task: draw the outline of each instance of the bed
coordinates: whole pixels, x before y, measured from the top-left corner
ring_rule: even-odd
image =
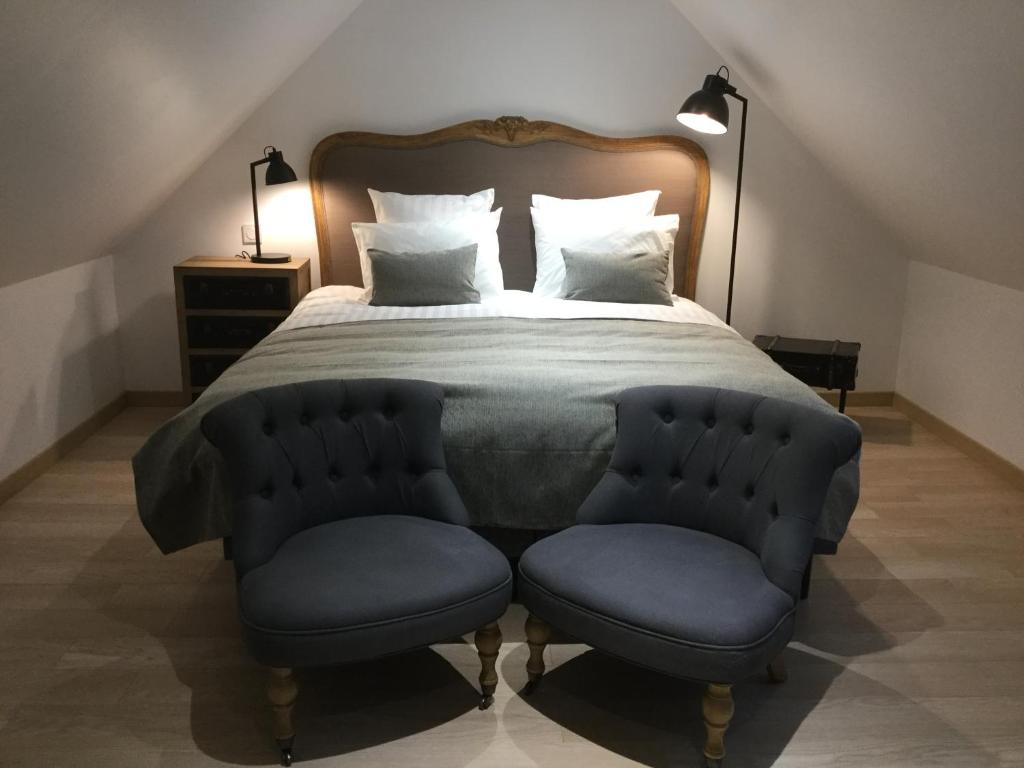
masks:
[[[231,534],[231,515],[220,457],[198,428],[202,416],[217,403],[251,389],[309,379],[380,377],[420,378],[441,383],[447,397],[442,427],[450,470],[476,526],[489,530],[542,531],[565,527],[606,466],[615,436],[614,400],[625,387],[658,383],[699,384],[752,391],[827,410],[830,406],[693,300],[709,189],[707,159],[699,145],[677,136],[606,138],[554,123],[506,117],[468,122],[413,137],[347,131],[327,137],[314,149],[310,169],[322,282],[277,329],[216,380],[199,399],[156,432],[132,460],[141,521],[164,553]],[[504,208],[498,235],[506,292],[477,304],[440,307],[375,307],[366,305],[351,222],[375,220],[367,187],[411,194],[468,193],[494,186],[496,205]],[[680,220],[673,258],[675,297],[671,306],[628,305],[532,297],[535,253],[529,208],[532,192],[567,198],[607,197],[645,189],[662,189],[657,213],[677,213]],[[835,551],[858,499],[858,466],[853,461],[835,474],[818,534],[818,551]]]

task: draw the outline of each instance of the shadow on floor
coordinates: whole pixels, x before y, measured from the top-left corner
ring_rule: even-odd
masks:
[[[278,755],[269,733],[269,715],[265,701],[266,672],[245,655],[236,612],[233,566],[220,559],[218,543],[210,543],[167,557],[156,554],[133,519],[95,553],[74,583],[83,597],[93,594],[89,585],[112,580],[134,584],[134,600],[97,600],[96,609],[107,618],[136,628],[132,631],[163,650],[178,681],[188,688],[190,740],[209,757],[234,764],[273,765]],[[865,545],[850,536],[836,559],[821,558],[810,599],[801,605],[795,639],[804,646],[786,650],[791,681],[779,687],[757,679],[736,687],[736,715],[728,738],[735,765],[766,766],[773,763],[837,679],[861,678],[845,669],[846,662],[891,648],[914,635],[889,633],[863,612],[861,603],[874,597],[873,584],[900,603],[904,630],[923,632],[942,621],[911,589],[891,575]],[[700,717],[701,686],[645,670],[562,640],[550,646],[555,661],[541,688],[530,699],[514,698],[503,712],[507,731],[515,739],[515,714],[533,709],[576,736],[648,766],[698,766],[703,733]],[[350,755],[359,750],[381,746],[399,762],[414,757],[415,744],[395,745],[396,741],[445,724],[474,709],[478,699],[474,685],[440,653],[427,649],[356,665],[298,671],[300,694],[296,710],[296,755],[299,760]],[[865,695],[899,699],[905,706],[899,716],[912,719],[918,730],[946,740],[962,738],[919,706],[865,677],[856,685]],[[451,765],[468,764],[491,744],[498,726],[493,711],[473,720],[470,737],[452,739]],[[502,664],[503,679],[517,691],[525,681],[526,648],[513,648]],[[872,578],[852,580],[854,591],[829,572],[840,560],[855,561],[857,571]],[[526,736],[516,744],[527,754],[542,748]],[[550,752],[530,756],[540,765],[552,765]],[[514,629],[506,632],[506,642],[522,641]],[[147,739],[147,725],[141,724],[136,738]],[[834,729],[846,739],[843,722],[836,722]],[[147,548],[142,556],[131,557],[132,548]],[[978,765],[986,765],[984,752],[978,751]]]
[[[549,670],[535,691],[519,698],[519,706],[531,707],[578,738],[589,741],[626,758],[648,766],[703,766],[702,751],[705,733],[701,716],[703,685],[655,672],[589,649],[558,664],[556,660],[583,646],[565,646],[554,653],[557,666]],[[726,738],[729,763],[740,766],[772,766],[792,736],[843,668],[836,664],[804,663],[806,654],[790,649],[785,656],[792,669],[790,683],[774,686],[762,678],[734,686],[735,714]],[[524,666],[528,653],[524,648],[508,656],[504,666]],[[533,743],[525,738],[517,745],[529,755]],[[749,745],[756,744],[757,755],[750,754]],[[519,673],[510,669],[507,676]],[[505,711],[515,710],[513,703]]]
[[[846,669],[849,661],[884,652],[942,625],[942,618],[909,587],[895,578],[863,543],[850,536],[842,544],[840,556],[818,556],[815,572],[824,577],[813,580],[809,600],[800,603],[794,640],[805,648],[790,646],[784,654],[791,678],[781,686],[768,683],[766,674],[734,687],[736,711],[727,736],[728,764],[750,768],[775,765],[793,737],[841,677],[841,688],[852,691],[850,701],[828,704],[836,746],[828,747],[829,735],[822,735],[823,752],[833,756],[843,752],[842,742],[857,750],[857,730],[872,718],[834,716],[845,705],[852,713],[867,696],[886,701],[868,734],[876,742],[878,730],[893,727],[894,719],[916,734],[927,734],[927,740],[951,743],[976,755],[976,765],[996,765],[995,759],[922,706],[882,684]],[[677,768],[704,765],[701,755],[704,737],[700,707],[703,685],[654,672],[587,648],[564,636],[557,636],[549,647],[553,667],[533,694],[517,698],[506,709],[506,717],[518,707],[532,708],[576,736],[644,765]],[[507,656],[501,668],[504,679],[521,691],[526,679],[525,668],[528,651],[523,646]],[[863,604],[879,597],[899,616],[900,634],[891,633],[871,619]],[[842,580],[828,576],[840,559],[856,562],[856,572],[871,578],[850,580],[856,587],[850,591]],[[529,755],[535,744],[525,738],[517,745]],[[536,755],[538,764],[545,765],[541,754]]]
[[[809,599],[801,603],[797,615],[795,638],[817,651],[850,659],[886,651],[943,625],[942,616],[914,592],[910,586],[894,576],[864,542],[849,533],[842,541],[839,554],[832,556],[815,556],[814,572],[819,578],[812,579]],[[881,625],[873,617],[885,618]]]
[[[264,690],[267,675],[244,652],[236,610],[233,567],[221,559],[219,543],[207,543],[170,556],[160,556],[133,515],[85,560],[69,588],[78,603],[90,605],[95,640],[76,643],[72,656],[83,660],[66,692],[109,690],[108,736],[170,750],[198,749],[214,760],[246,765],[276,765]],[[822,756],[858,750],[858,732],[877,745],[879,732],[914,733],[918,745],[949,745],[951,754],[971,754],[973,765],[992,765],[991,755],[902,693],[847,668],[849,663],[893,648],[943,623],[941,617],[913,591],[913,581],[899,581],[864,543],[848,535],[837,556],[818,558],[810,600],[800,606],[796,638],[802,646],[786,651],[791,681],[778,687],[756,679],[736,687],[737,712],[727,739],[735,766],[767,766],[779,759],[799,728],[821,729]],[[502,713],[502,730],[537,765],[553,766],[550,738],[536,738],[535,719],[522,729],[515,715],[539,713],[563,728],[565,740],[585,739],[614,753],[650,766],[697,766],[703,737],[699,685],[654,673],[576,646],[553,644],[551,670],[540,689],[530,698],[513,697]],[[448,662],[467,650],[445,647],[340,668],[299,671],[296,754],[298,760],[333,757],[352,762],[356,751],[374,748],[373,759],[392,764],[416,763],[417,739],[396,743],[459,718],[475,708],[478,698],[468,674]],[[492,711],[474,716],[446,747],[445,764],[466,765],[483,753],[496,738],[499,717]],[[525,680],[526,649],[520,645],[503,658],[503,679],[517,691]],[[60,608],[42,609],[40,627],[60,623]],[[506,632],[506,643],[523,640],[514,630]],[[120,674],[130,688],[114,690]],[[897,606],[880,613],[878,603]],[[900,764],[916,762],[907,754]]]
[[[442,725],[469,712],[478,713],[479,692],[445,659],[430,648],[359,664],[302,671],[298,677],[303,699],[296,712],[296,728],[301,730],[301,744],[297,736],[296,747],[302,759],[337,756],[388,743]],[[494,714],[489,712],[473,718],[474,739],[452,739],[450,756],[453,765],[464,765],[478,755],[492,740],[496,727]],[[457,754],[461,747],[466,754]]]
[[[147,656],[150,667],[168,663],[179,683],[187,687],[191,742],[208,757],[227,763],[245,765],[276,765],[279,757],[272,737],[265,688],[268,673],[246,655],[236,612],[234,574],[231,564],[218,559],[211,544],[166,557],[154,554],[126,562],[120,572],[130,582],[137,578],[132,601],[105,600],[95,606],[104,618],[136,628],[125,632],[131,640],[114,644],[110,652],[129,650],[120,661],[130,667],[139,663],[138,655]],[[296,762],[327,757],[341,758],[356,751],[394,743],[454,720],[478,707],[479,691],[441,654],[429,648],[357,664],[295,671],[300,691],[294,715],[296,733],[295,750]],[[491,711],[473,720],[473,738],[452,739],[450,753],[458,765],[470,762],[490,744],[498,722]],[[91,594],[88,585],[110,577],[112,559],[100,551],[89,562],[72,588],[85,597]],[[152,744],[152,722],[125,717],[122,711],[117,719],[119,727],[139,729],[130,736]],[[104,550],[123,554],[129,539],[138,540],[137,524],[133,521],[106,543]],[[162,682],[154,695],[181,697],[181,687]],[[184,702],[172,701],[168,719],[174,720]],[[99,680],[110,673],[109,668],[90,671]],[[415,745],[405,744],[396,751],[406,755]],[[166,610],[160,610],[160,595],[167,595]],[[477,659],[474,650],[466,648],[467,658]],[[152,607],[139,608],[139,601]]]
[[[844,754],[879,752],[877,765],[887,765],[887,757],[880,749],[880,735],[891,731],[893,747],[884,749],[897,765],[916,764],[926,756],[915,752],[940,744],[958,757],[968,755],[972,766],[998,766],[1000,761],[924,707],[884,685],[827,660],[791,647],[785,653],[790,675],[788,682],[776,686],[760,676],[734,687],[735,713],[726,737],[727,766],[755,768],[792,764],[781,756],[799,728],[805,749],[811,732],[820,747],[802,755],[787,755],[795,765],[839,765]],[[701,714],[702,684],[672,678],[580,646],[555,649],[556,666],[546,673],[540,686],[506,705],[504,719],[532,709],[566,729],[563,741],[586,740],[639,764],[661,768],[704,768],[702,751],[705,734]],[[503,673],[507,679],[520,678],[529,652],[522,646],[505,658]],[[541,765],[554,765],[539,742],[527,734],[516,742],[520,749]],[[822,701],[833,686],[841,690],[832,692],[827,703]],[[575,651],[579,654],[558,662]]]

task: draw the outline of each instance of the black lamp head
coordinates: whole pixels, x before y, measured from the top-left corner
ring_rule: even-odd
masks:
[[[266,172],[265,179],[266,185],[274,185],[292,182],[297,180],[295,172],[283,159],[283,153],[272,146],[269,146],[264,149],[265,156],[269,162]]]
[[[721,134],[728,132],[729,111],[725,95],[735,93],[736,89],[728,81],[728,69],[722,66],[718,71],[726,70],[726,78],[717,73],[706,75],[702,88],[687,98],[677,114],[677,120],[691,129],[704,133]]]

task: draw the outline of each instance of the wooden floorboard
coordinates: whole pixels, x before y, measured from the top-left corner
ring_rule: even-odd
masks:
[[[850,408],[865,430],[861,503],[837,556],[819,559],[787,658],[791,679],[778,687],[756,679],[735,687],[736,715],[727,737],[728,765],[809,767],[1024,766],[1024,494],[890,407]],[[262,700],[263,672],[244,653],[235,616],[233,573],[215,542],[163,557],[147,536],[135,514],[129,456],[173,410],[132,406],[0,508],[0,766],[89,766],[147,768],[276,764]],[[632,667],[573,644],[551,644],[547,652],[550,673],[533,697],[520,697],[526,657],[521,608],[514,606],[501,622],[505,640],[499,660],[500,684],[492,710],[475,709],[476,655],[471,645],[455,643],[362,665],[300,673],[296,749],[303,766],[697,766],[702,733],[697,686]]]

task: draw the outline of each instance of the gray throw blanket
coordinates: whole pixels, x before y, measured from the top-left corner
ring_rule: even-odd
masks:
[[[831,410],[814,392],[787,374],[751,344],[727,330],[706,325],[627,320],[576,319],[566,321],[493,317],[477,318],[355,322],[275,332],[233,365],[192,405],[155,432],[133,459],[138,505],[142,522],[164,553],[231,533],[231,507],[219,452],[201,434],[200,418],[216,404],[248,390],[311,379],[383,377],[423,379],[441,383],[446,397],[442,428],[449,469],[476,525],[531,529],[557,529],[573,524],[575,512],[607,466],[615,437],[615,399],[624,388],[650,384],[692,384],[743,390]],[[842,538],[858,498],[858,466],[853,462],[836,472],[817,536],[836,543]]]

